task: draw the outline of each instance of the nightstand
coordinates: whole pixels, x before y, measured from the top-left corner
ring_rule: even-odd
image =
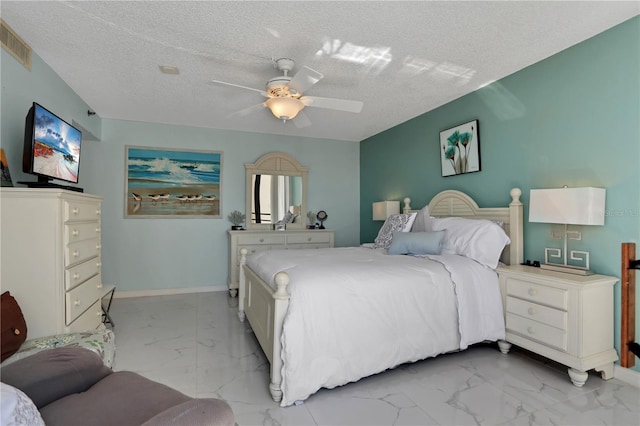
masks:
[[[613,346],[614,338],[613,287],[619,278],[602,275],[581,276],[545,270],[531,266],[514,265],[497,267],[498,271],[505,315],[506,329],[506,341],[499,341],[500,350],[505,354],[509,351],[511,343],[570,367],[568,373],[573,384],[579,387],[584,385],[588,377],[587,371],[591,369],[601,372],[602,378],[607,380],[613,377],[614,362],[619,358]]]

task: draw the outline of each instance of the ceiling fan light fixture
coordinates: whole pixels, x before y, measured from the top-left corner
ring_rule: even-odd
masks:
[[[267,100],[266,105],[271,111],[276,118],[284,120],[290,120],[296,117],[296,115],[306,106],[299,99],[288,97],[275,97]]]

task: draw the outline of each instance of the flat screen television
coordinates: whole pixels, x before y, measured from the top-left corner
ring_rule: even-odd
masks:
[[[37,182],[19,182],[31,187],[56,187],[74,190],[82,192],[82,188],[51,182],[53,179],[75,184],[79,183],[78,178],[82,135],[81,131],[40,105],[34,102],[26,117],[25,124],[24,149],[23,154],[23,172],[37,176]]]

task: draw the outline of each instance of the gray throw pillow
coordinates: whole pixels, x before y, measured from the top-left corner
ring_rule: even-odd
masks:
[[[113,371],[104,365],[100,356],[89,350],[77,347],[63,347],[43,351],[16,361],[0,369],[1,381],[21,390],[30,398],[39,409],[54,401],[71,394],[85,391]]]

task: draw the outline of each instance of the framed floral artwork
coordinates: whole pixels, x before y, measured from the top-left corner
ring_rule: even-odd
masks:
[[[222,153],[217,151],[208,151],[127,146],[125,150],[126,170],[125,185],[125,218],[221,218],[221,185]]]
[[[450,128],[440,132],[440,144],[441,166],[442,176],[445,177],[481,171],[480,153],[479,126],[478,120],[474,120],[469,122]]]

